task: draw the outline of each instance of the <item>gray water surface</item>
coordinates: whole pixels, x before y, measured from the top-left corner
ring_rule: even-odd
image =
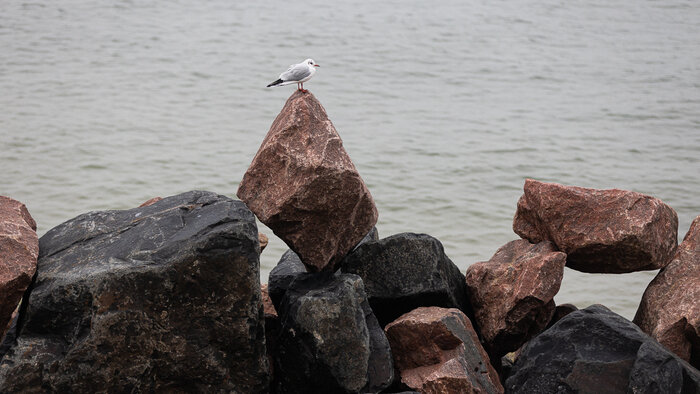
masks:
[[[322,102],[375,199],[380,215],[378,226],[381,237],[404,231],[429,233],[442,241],[449,256],[463,271],[474,262],[486,260],[503,244],[518,237],[511,230],[512,217],[526,177],[585,187],[630,189],[660,198],[678,211],[681,238],[700,208],[700,1],[665,0],[568,2],[559,0],[515,1],[356,1],[340,4],[316,0],[300,2],[204,1],[0,1],[0,193],[25,202],[37,222],[40,235],[59,223],[90,210],[131,208],[154,196],[165,196],[199,188],[232,196],[271,123],[295,87],[263,88],[290,65],[312,56],[322,67],[306,86]],[[630,318],[654,272],[619,275],[583,274],[567,269],[556,303],[571,302],[581,307],[599,302]],[[263,282],[286,247],[263,226],[272,241],[261,257]]]

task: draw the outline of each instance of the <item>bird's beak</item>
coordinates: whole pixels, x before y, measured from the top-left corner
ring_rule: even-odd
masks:
[[[313,65],[316,67],[320,67],[321,66],[317,64]]]

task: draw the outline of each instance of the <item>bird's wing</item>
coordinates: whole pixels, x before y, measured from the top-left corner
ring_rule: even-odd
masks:
[[[310,71],[308,66],[304,63],[298,63],[300,64],[291,65],[288,70],[281,74],[280,77],[283,81],[299,81],[309,76],[311,72]]]

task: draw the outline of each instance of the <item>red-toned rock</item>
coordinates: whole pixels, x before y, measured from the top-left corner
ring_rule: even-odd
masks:
[[[465,276],[471,303],[475,314],[476,322],[490,356],[498,360],[507,353],[516,350],[525,342],[544,329],[551,318],[555,307],[553,299],[560,287],[567,255],[557,251],[553,244],[547,241],[536,244],[532,244],[526,240],[516,240],[503,245],[489,261],[476,263],[468,268]]]
[[[378,214],[371,195],[345,150],[341,139],[318,100],[312,94],[298,91],[291,96],[274,122],[241,182],[237,194],[259,218],[265,224],[297,254],[309,271],[336,270],[335,266],[372,228],[377,220]]]
[[[154,197],[150,199],[139,205],[139,208],[143,207],[147,207],[156,203],[157,202],[162,200],[162,197]]]
[[[662,268],[669,263],[676,249],[678,220],[675,211],[658,199],[635,192],[615,189],[602,190],[548,183],[529,179],[525,181],[524,192],[519,201],[513,223],[513,230],[523,238],[535,243],[548,240],[554,243],[558,249],[567,254],[567,266],[583,272],[602,273],[622,273]]]
[[[259,233],[258,236],[261,254],[269,242],[269,239],[265,234],[261,233]]]
[[[268,291],[268,284],[261,284],[262,303],[265,317],[273,317],[277,319],[278,315],[274,306],[269,296]]]
[[[700,216],[697,216],[691,225],[672,262],[662,269],[645,291],[634,321],[641,329],[684,360],[688,361],[695,367],[700,369]]]
[[[269,366],[270,381],[274,381],[274,355],[276,350],[277,340],[280,329],[280,323],[278,314],[269,296],[268,289],[268,284],[261,284],[261,296],[265,321],[266,352]]]
[[[36,270],[39,249],[36,231],[36,224],[23,203],[0,195],[0,339],[4,336],[6,328],[19,302],[30,283]]]
[[[488,356],[479,342],[477,335],[466,315],[457,308],[421,307],[403,315],[393,322],[388,324],[385,328],[392,352],[395,367],[403,384],[422,393],[504,393],[496,372],[491,365]]]

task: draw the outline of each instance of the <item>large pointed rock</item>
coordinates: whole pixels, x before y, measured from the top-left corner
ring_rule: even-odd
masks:
[[[526,240],[517,240],[508,243],[500,248],[489,261],[476,263],[467,268],[466,279],[469,296],[477,324],[492,359],[498,360],[507,353],[517,349],[528,340],[543,330],[551,319],[555,307],[553,298],[560,288],[566,261],[566,254],[557,251],[551,242],[532,244]]]
[[[0,340],[4,336],[6,328],[21,298],[31,281],[36,269],[39,246],[36,230],[36,224],[26,208],[21,202],[4,196],[0,196]]]
[[[658,199],[635,192],[615,189],[602,190],[548,183],[527,179],[524,188],[524,193],[519,200],[512,228],[521,237],[535,243],[547,240],[553,242],[559,250],[567,254],[567,266],[583,272],[600,273],[622,273],[662,268],[671,261],[677,245],[678,218],[674,210]]]
[[[149,206],[130,210],[93,212],[81,215],[50,230],[40,239],[40,253],[36,279],[22,306],[17,340],[0,363],[0,392],[53,392],[57,393],[126,392],[226,392],[257,393],[269,390],[259,276],[258,234],[254,216],[242,202],[208,192],[193,191],[161,200]]]
[[[298,255],[309,271],[334,270],[336,265],[372,228],[377,220],[378,215],[372,196],[343,147],[342,141],[322,106],[312,94],[298,91],[291,96],[274,122],[241,182],[237,194],[259,218]]]
[[[636,315],[634,321],[642,330],[656,339],[663,345],[685,360],[691,362],[696,368],[700,369],[700,215],[693,222],[671,263],[661,270],[654,280],[650,283],[644,294]]]
[[[385,330],[391,347],[395,366],[400,375],[401,383],[422,393],[502,393],[503,389],[500,383],[498,375],[490,363],[489,358],[480,343],[478,337],[466,315],[456,308],[421,307],[403,315],[386,326]]]

